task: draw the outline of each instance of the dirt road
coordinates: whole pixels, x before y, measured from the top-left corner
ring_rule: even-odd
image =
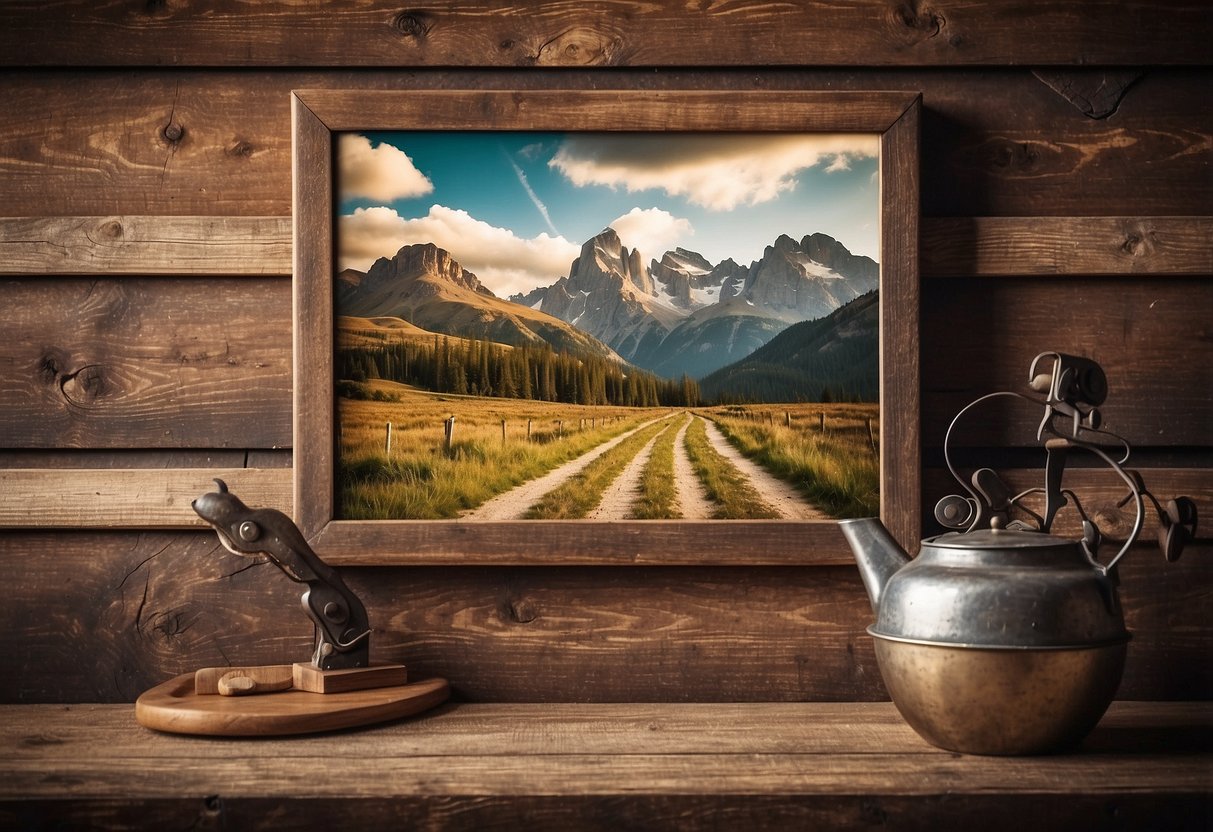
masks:
[[[527,510],[544,496],[581,471],[595,459],[621,443],[628,437],[659,420],[665,415],[648,421],[594,448],[577,458],[556,468],[544,475],[503,493],[487,501],[477,508],[462,515],[460,519],[494,521],[522,519]]]
[[[660,420],[663,416],[646,422],[598,446],[579,457],[533,480],[497,496],[461,517],[466,520],[500,521],[522,519],[526,512],[544,496],[580,472],[596,459],[642,429]],[[704,420],[711,445],[748,480],[764,501],[783,519],[808,520],[829,520],[827,516],[809,504],[792,485],[773,476],[735,449],[711,420]],[[654,436],[629,462],[614,481],[606,489],[598,506],[587,515],[588,520],[624,520],[632,517],[633,508],[640,495],[641,479],[656,441]],[[678,508],[683,519],[710,519],[715,509],[693,469],[685,447],[684,436],[692,420],[701,417],[688,413],[675,438],[674,471]]]

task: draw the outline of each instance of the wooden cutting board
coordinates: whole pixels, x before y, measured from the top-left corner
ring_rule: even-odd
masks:
[[[197,695],[195,691],[195,674],[189,673],[174,678],[143,693],[135,703],[136,720],[144,727],[166,732],[218,736],[276,736],[311,733],[368,725],[416,714],[441,704],[450,696],[446,679],[436,678],[410,684],[341,693],[321,694],[292,690],[248,696]]]

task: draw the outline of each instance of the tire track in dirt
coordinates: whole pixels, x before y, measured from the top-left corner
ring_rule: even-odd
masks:
[[[663,415],[645,422],[634,428],[595,447],[578,457],[556,468],[541,476],[491,498],[480,506],[463,514],[460,519],[496,521],[522,519],[527,510],[545,495],[581,471],[597,458],[642,429],[667,417]]]
[[[784,519],[801,520],[830,520],[828,516],[810,504],[792,485],[776,477],[746,457],[731,444],[713,421],[705,419],[708,439],[710,443],[720,455],[737,468],[739,472],[747,478],[763,500]]]
[[[623,520],[631,518],[632,510],[642,491],[641,478],[651,456],[655,445],[662,432],[651,438],[627,464],[616,478],[604,491],[598,505],[586,515],[586,520]]]
[[[685,445],[685,435],[695,416],[689,413],[688,417],[680,427],[674,441],[674,480],[676,491],[676,508],[682,519],[693,520],[711,519],[717,505],[707,495],[704,487],[693,467]]]

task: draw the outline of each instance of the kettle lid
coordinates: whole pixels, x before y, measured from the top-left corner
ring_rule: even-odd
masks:
[[[1074,540],[1040,532],[1000,528],[988,528],[965,532],[951,532],[923,540],[924,544],[947,548],[980,549],[1029,549],[1059,547],[1071,547],[1075,545]]]

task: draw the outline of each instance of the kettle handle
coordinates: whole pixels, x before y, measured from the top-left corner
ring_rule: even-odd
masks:
[[[1134,502],[1136,510],[1135,520],[1131,532],[1127,537],[1121,548],[1108,564],[1101,564],[1095,557],[1096,553],[1089,550],[1084,540],[1083,546],[1088,558],[1095,567],[1106,574],[1112,571],[1118,562],[1128,551],[1137,540],[1144,524],[1145,508],[1139,484],[1123,468],[1119,462],[1114,459],[1100,447],[1089,443],[1073,439],[1068,439],[1071,445],[1090,451],[1102,459],[1122,478],[1129,487],[1130,497]]]

